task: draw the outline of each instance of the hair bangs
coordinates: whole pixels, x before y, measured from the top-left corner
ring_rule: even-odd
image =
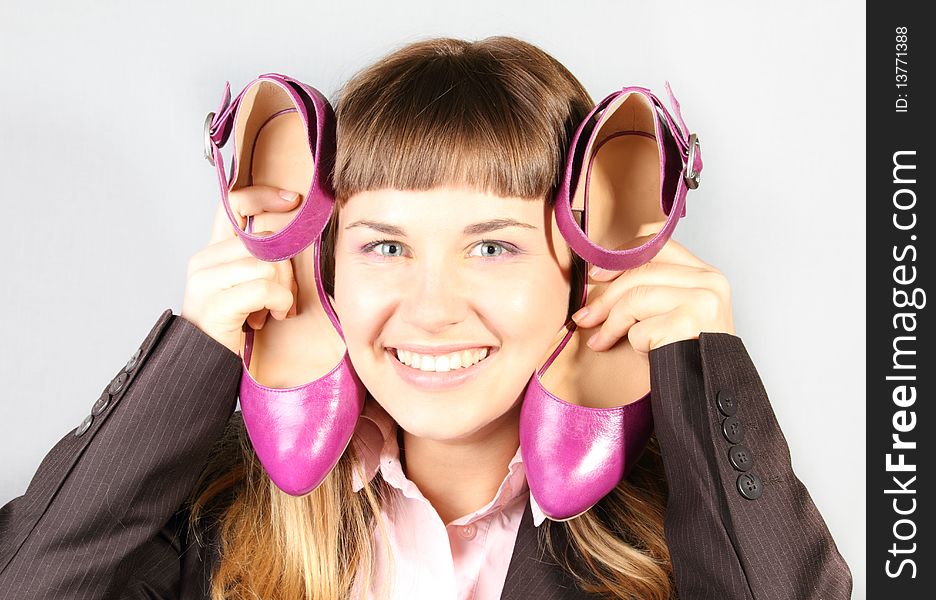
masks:
[[[334,177],[337,200],[342,204],[355,193],[376,189],[425,190],[440,187],[463,187],[502,196],[550,199],[560,174],[567,137],[571,107],[550,87],[550,79],[531,76],[528,64],[543,57],[507,56],[493,51],[497,37],[481,42],[470,43],[458,40],[412,45],[375,69],[362,72],[345,87],[337,104],[338,144]]]

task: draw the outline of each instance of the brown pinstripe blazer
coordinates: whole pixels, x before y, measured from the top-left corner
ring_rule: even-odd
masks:
[[[162,313],[135,355],[104,389],[89,426],[70,431],[46,455],[25,493],[0,508],[0,600],[169,598],[202,599],[215,556],[211,544],[199,545],[184,536],[185,513],[180,509],[230,420],[240,415],[234,412],[241,370],[241,358],[168,309]],[[845,599],[851,595],[851,575],[806,489],[792,471],[788,449],[758,375],[739,337],[704,332],[698,340],[675,341],[650,353],[653,416],[670,491],[665,524],[680,599]],[[571,600],[595,597],[578,590],[571,578],[542,555],[528,504],[510,562],[502,600]],[[731,394],[739,403],[738,415],[747,430],[744,442],[754,454],[754,470],[765,484],[762,497],[749,501],[737,491],[737,473],[730,464],[716,401],[718,392]]]

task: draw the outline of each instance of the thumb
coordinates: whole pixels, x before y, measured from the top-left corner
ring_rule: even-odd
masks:
[[[228,201],[231,211],[242,232],[246,229],[247,217],[259,215],[263,213],[284,213],[296,209],[301,203],[301,196],[298,192],[261,185],[241,187],[228,193]],[[212,228],[211,243],[234,237],[235,233],[231,220],[226,213],[223,203],[223,198],[219,200]]]

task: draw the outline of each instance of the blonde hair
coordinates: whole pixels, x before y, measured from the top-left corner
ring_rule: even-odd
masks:
[[[445,38],[416,42],[395,51],[353,77],[343,89],[336,107],[338,138],[334,182],[339,209],[356,192],[385,188],[423,190],[443,185],[464,186],[499,195],[551,200],[564,167],[566,147],[576,127],[594,104],[585,89],[565,67],[538,47],[514,38],[498,36],[474,42]],[[365,577],[365,587],[376,563],[372,543],[374,528],[383,526],[380,508],[390,495],[379,473],[356,494],[352,487],[353,469],[360,467],[354,443],[319,487],[303,497],[290,497],[272,484],[255,455],[242,423],[233,418],[190,497],[190,533],[198,537],[202,521],[216,529],[220,561],[212,575],[212,600],[252,598],[326,600],[349,598],[359,572]],[[671,562],[662,527],[667,489],[656,439],[652,439],[632,473],[588,512],[566,522],[545,521],[536,531],[543,548],[575,579],[583,590],[610,598],[662,600],[675,597]],[[335,214],[323,237],[322,268],[325,290],[333,290],[333,254]],[[584,264],[574,256],[572,281],[578,283]],[[571,286],[569,314],[573,313],[581,287]],[[556,533],[562,533],[567,544],[556,544]]]

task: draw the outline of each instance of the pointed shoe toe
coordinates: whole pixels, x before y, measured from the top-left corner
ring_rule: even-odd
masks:
[[[241,388],[240,402],[246,429],[257,456],[273,482],[288,495],[301,496],[317,488],[337,464],[350,442],[363,407],[365,394],[364,387],[352,369],[346,357],[329,373],[314,382],[314,388],[308,385],[282,389],[272,388],[258,384],[245,368],[244,372],[249,379]]]
[[[530,490],[545,516],[555,521],[569,520],[585,512],[615,488],[631,469],[642,452],[652,431],[652,422],[649,393],[635,402],[611,408],[595,408],[573,405],[555,396],[543,387],[538,377],[534,377],[530,383],[521,408],[520,427],[520,442]]]

